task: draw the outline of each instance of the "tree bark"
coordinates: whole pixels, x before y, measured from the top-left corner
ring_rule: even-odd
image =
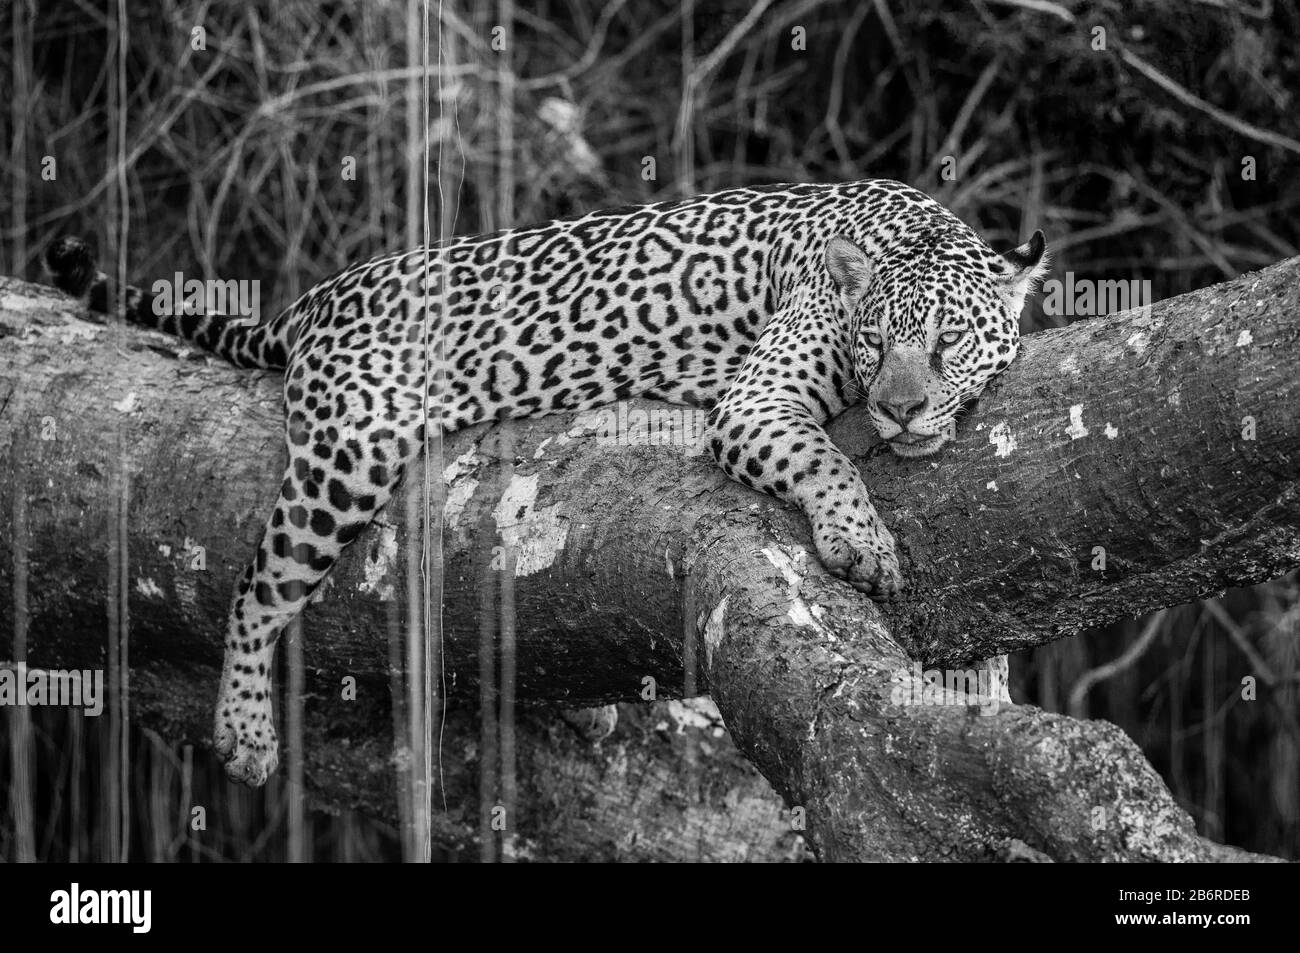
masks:
[[[1139,751],[1117,728],[1007,704],[936,704],[912,684],[916,667],[952,669],[1156,608],[1275,577],[1300,564],[1297,493],[1300,258],[1153,307],[1027,337],[1020,358],[936,459],[902,462],[873,443],[860,408],[836,420],[832,435],[859,461],[882,516],[898,538],[911,588],[899,603],[879,608],[820,570],[801,515],[726,480],[692,442],[701,418],[653,403],[476,428],[448,439],[441,467],[446,479],[444,647],[452,701],[477,699],[480,588],[512,554],[519,699],[582,706],[639,699],[650,684],[661,698],[711,693],[738,747],[791,806],[784,823],[805,832],[822,859],[940,859],[1169,860],[1240,859],[1243,853],[1202,840]],[[98,658],[104,625],[105,466],[121,428],[133,490],[129,514],[132,642],[133,710],[163,720],[173,736],[206,737],[226,602],[275,495],[283,465],[278,377],[235,371],[160,336],[131,330],[117,349],[110,329],[80,321],[72,303],[47,290],[12,282],[0,288],[0,448],[25,427],[28,460],[0,499],[0,530],[7,537],[12,492],[28,494],[32,659],[54,668]],[[355,676],[382,713],[389,671],[385,632],[391,604],[405,605],[403,500],[350,550],[307,619],[309,777],[321,792],[354,792],[356,775],[383,766],[388,717],[360,718],[333,697],[343,676]],[[659,414],[658,445],[638,445],[636,413]],[[191,570],[184,540],[205,547],[206,571]],[[13,560],[4,546],[0,575],[8,580]]]

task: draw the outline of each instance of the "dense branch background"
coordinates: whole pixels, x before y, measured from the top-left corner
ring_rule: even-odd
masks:
[[[440,161],[431,210],[458,233],[743,184],[891,176],[931,191],[996,245],[1012,245],[1038,226],[1050,237],[1056,278],[1149,280],[1156,299],[1198,288],[1299,252],[1300,16],[1292,4],[1072,2],[833,3],[714,0],[675,3],[570,1],[515,5],[508,62],[491,44],[499,7],[445,3],[440,91],[431,106],[431,144]],[[268,313],[349,262],[403,244],[414,235],[407,200],[407,2],[130,2],[128,181],[132,219],[127,259],[132,276],[151,278],[183,272],[260,279]],[[1300,767],[1295,722],[1300,654],[1300,587],[1292,578],[1063,641],[1012,660],[1012,697],[1078,716],[1109,718],[1135,738],[1206,836],[1255,850],[1300,857]],[[38,251],[56,233],[83,233],[115,253],[105,228],[108,39],[102,12],[93,4],[56,4],[20,20],[0,53],[5,153],[0,159],[11,216],[0,223],[0,273],[38,279]],[[385,831],[344,817],[319,855],[385,856]],[[1238,698],[1243,674],[1275,680],[1272,701],[1248,704]],[[275,855],[277,840],[251,835],[232,855]],[[1025,331],[1068,321],[1037,304],[1026,311]],[[224,794],[238,813],[268,809],[242,793]],[[41,157],[57,159],[57,177],[41,179]],[[190,48],[195,26],[205,29],[206,51]],[[339,174],[349,155],[357,161],[355,181]]]

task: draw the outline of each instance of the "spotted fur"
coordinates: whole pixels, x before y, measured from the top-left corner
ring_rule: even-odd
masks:
[[[837,185],[788,185],[730,190],[687,200],[598,211],[574,219],[454,240],[436,247],[386,255],[355,265],[316,286],[272,321],[249,327],[212,315],[155,316],[149,294],[127,292],[128,318],[182,336],[244,367],[283,368],[288,466],[257,552],[238,582],[227,630],[214,742],[232,779],[260,785],[278,762],[269,677],[277,634],[295,617],[345,549],[380,512],[423,445],[426,416],[448,432],[483,421],[587,408],[637,396],[709,408],[707,442],[722,471],[739,482],[797,504],[808,516],[819,556],[828,570],[876,597],[889,597],[903,587],[893,538],[876,513],[858,471],[822,430],[824,422],[864,395],[877,430],[902,457],[933,453],[949,438],[956,413],[1015,358],[1023,297],[1044,264],[1042,235],[1004,256],[994,252],[966,225],[925,194],[895,182],[876,180]],[[106,302],[105,285],[80,242],[64,239],[49,248],[46,259],[59,287]]]

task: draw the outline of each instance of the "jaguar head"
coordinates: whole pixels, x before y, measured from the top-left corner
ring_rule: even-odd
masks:
[[[1037,230],[1028,242],[1004,254],[997,254],[966,228],[955,226],[943,232],[892,245],[887,252],[872,254],[848,237],[835,236],[826,244],[825,263],[842,303],[850,315],[856,377],[875,427],[896,455],[919,458],[935,452],[954,436],[957,417],[1017,355],[1019,343],[1019,318],[1026,297],[1048,269],[1043,233]]]

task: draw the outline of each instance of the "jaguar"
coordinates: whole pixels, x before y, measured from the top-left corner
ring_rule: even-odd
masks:
[[[720,469],[733,480],[798,506],[807,516],[820,562],[832,573],[875,599],[892,599],[904,586],[893,537],[876,512],[858,470],[827,436],[823,425],[853,402],[865,401],[872,425],[895,454],[909,459],[935,453],[950,439],[959,416],[1016,357],[1023,303],[1047,267],[1043,233],[1001,254],[934,198],[897,181],[871,180],[837,184],[792,184],[739,188],[673,201],[600,210],[562,220],[467,237],[372,258],[317,284],[271,320],[250,323],[200,309],[174,309],[147,290],[123,288],[127,320],[181,337],[241,367],[282,369],[288,466],[256,551],[237,583],[227,624],[213,742],[231,779],[260,786],[279,762],[271,699],[272,658],[278,635],[300,612],[347,547],[381,512],[435,427],[446,433],[484,421],[585,409],[637,396],[707,408],[705,440]],[[49,246],[44,259],[57,287],[107,311],[110,286],[85,242],[65,236]]]

